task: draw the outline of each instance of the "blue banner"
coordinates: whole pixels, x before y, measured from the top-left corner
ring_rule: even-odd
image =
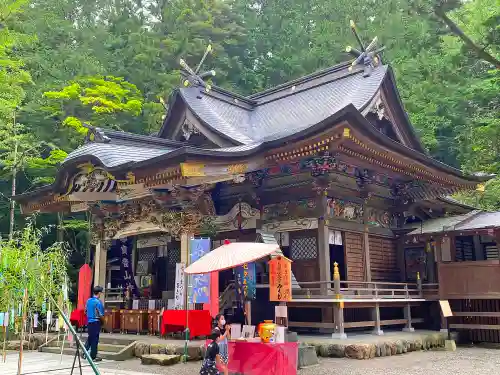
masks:
[[[236,285],[237,296],[239,300],[246,300],[244,301],[254,300],[256,297],[256,272],[255,263],[247,263],[234,269]]]
[[[132,258],[133,244],[132,237],[129,237],[114,241],[113,246],[119,248],[120,260],[120,271],[123,282],[122,283],[124,293],[126,293],[129,288],[131,292],[133,297],[139,298],[140,294],[134,278],[133,271]]]
[[[210,303],[210,274],[194,274],[190,278],[188,299],[189,303]],[[209,252],[211,247],[209,238],[204,238],[200,239],[190,239],[190,265]]]

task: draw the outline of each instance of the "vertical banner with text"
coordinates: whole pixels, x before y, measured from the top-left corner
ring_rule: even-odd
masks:
[[[195,274],[190,276],[189,279],[188,299],[189,303],[210,303],[210,273],[206,274]],[[189,248],[190,264],[195,262],[209,252],[211,247],[209,238],[203,238],[199,239],[191,239]]]
[[[174,309],[179,310],[184,309],[185,295],[185,288],[184,275],[185,263],[176,263],[175,284],[174,305]]]
[[[234,271],[236,284],[236,288],[238,299],[246,301],[253,300],[256,298],[256,272],[255,263],[246,263],[241,266],[235,268]]]
[[[270,301],[284,302],[292,300],[292,295],[291,260],[282,256],[278,256],[269,261],[269,273]]]

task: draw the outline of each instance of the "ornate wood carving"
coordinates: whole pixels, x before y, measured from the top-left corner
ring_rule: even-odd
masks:
[[[318,220],[314,218],[302,218],[302,219],[272,222],[268,223],[262,225],[261,229],[263,232],[267,232],[271,233],[280,232],[297,231],[311,229],[318,229]]]
[[[274,204],[267,205],[263,207],[262,221],[265,221],[281,219],[286,218],[286,219],[306,217],[311,216],[316,213],[316,209],[317,205],[316,199],[311,198],[307,199],[302,199],[295,201],[287,201]]]
[[[153,196],[156,202],[163,207],[179,207],[182,209],[187,209],[196,207],[200,198],[204,195],[208,187],[206,184],[193,187],[186,187],[178,185],[174,185],[171,189],[153,189]],[[207,204],[207,199],[205,196],[203,200]]]
[[[333,218],[337,219],[341,219],[363,223],[363,206],[360,204],[332,197],[327,199],[327,216]]]
[[[218,231],[231,231],[241,229],[247,229],[256,228],[256,220],[260,218],[260,211],[257,209],[251,207],[248,203],[243,202],[241,203],[237,203],[226,215],[220,216],[215,216],[213,219],[214,223],[217,227]]]

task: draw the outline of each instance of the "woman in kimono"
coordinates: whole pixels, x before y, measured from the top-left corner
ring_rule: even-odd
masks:
[[[202,365],[200,372],[200,375],[219,375],[220,373],[217,367],[223,369],[225,375],[227,375],[227,369],[225,365],[222,361],[221,355],[219,353],[219,343],[222,337],[220,330],[214,329],[210,336],[211,343],[207,347],[206,353]]]

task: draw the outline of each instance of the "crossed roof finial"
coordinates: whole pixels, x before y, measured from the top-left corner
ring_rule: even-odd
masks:
[[[345,50],[356,58],[348,69],[352,70],[355,65],[364,64],[364,72],[363,76],[368,77],[371,73],[373,68],[379,64],[380,60],[378,54],[386,48],[384,46],[377,48],[378,37],[373,38],[373,39],[369,45],[365,47],[362,41],[357,32],[355,23],[351,19],[350,26],[352,31],[356,39],[360,46],[360,51],[348,45]]]
[[[195,70],[193,71],[186,61],[181,58],[180,60],[180,64],[186,74],[186,78],[183,80],[182,84],[186,87],[199,85],[204,87],[207,93],[211,88],[210,84],[207,83],[203,80],[208,77],[212,77],[216,75],[216,71],[212,70],[199,74],[198,74],[200,69],[208,54],[212,52],[212,47],[210,43],[206,49],[204,54],[201,60]]]

